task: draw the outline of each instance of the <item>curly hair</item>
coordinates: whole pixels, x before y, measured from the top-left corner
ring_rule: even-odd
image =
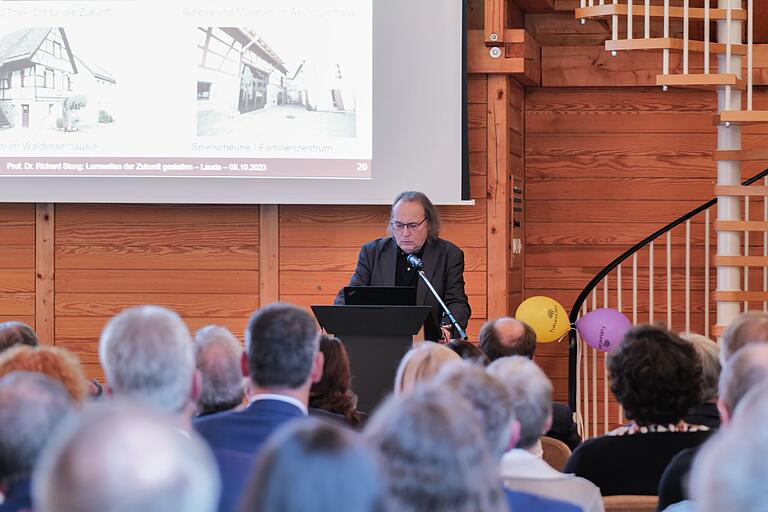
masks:
[[[323,374],[320,381],[312,385],[310,391],[309,406],[342,415],[346,418],[349,424],[355,427],[359,427],[361,423],[361,418],[356,408],[357,396],[351,391],[351,371],[347,352],[341,340],[332,336],[322,335],[320,339],[320,350],[324,356]]]
[[[61,348],[44,346],[32,347],[25,345],[17,345],[0,354],[0,377],[16,371],[36,372],[45,375],[58,382],[64,387],[75,404],[82,404],[87,391],[87,384],[79,361],[76,356]]]
[[[702,369],[701,362],[692,344],[661,327],[645,325],[630,329],[619,346],[608,357],[607,364],[610,375],[612,391],[625,410],[627,417],[640,425],[677,423],[691,407],[699,402]]]

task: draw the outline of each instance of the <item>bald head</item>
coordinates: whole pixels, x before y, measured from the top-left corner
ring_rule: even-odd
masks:
[[[720,379],[720,395],[721,407],[724,419],[730,418],[743,397],[752,389],[762,384],[768,384],[768,344],[760,343],[746,346],[731,357],[726,364]]]
[[[751,312],[743,314],[730,324],[723,334],[721,342],[721,362],[724,363],[740,349],[748,344],[760,342],[768,342],[768,314]]]
[[[530,326],[520,321],[510,317],[503,317],[484,324],[479,335],[479,342],[481,347],[491,361],[504,357],[517,355],[533,359],[536,347],[536,334]]]

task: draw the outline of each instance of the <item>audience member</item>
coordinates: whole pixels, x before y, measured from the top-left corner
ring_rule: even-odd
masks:
[[[322,352],[324,361],[321,379],[311,386],[309,398],[309,407],[341,415],[352,428],[359,428],[362,420],[360,412],[356,409],[357,403],[357,397],[351,388],[351,372],[348,354],[341,340],[332,336],[322,335],[320,339],[320,351]]]
[[[200,395],[197,400],[196,412],[197,416],[203,416],[236,408],[242,403],[245,395],[245,386],[241,364],[243,349],[235,337],[227,328],[216,325],[209,325],[197,331],[194,342],[196,366],[201,376],[201,384]]]
[[[78,359],[66,350],[60,348],[43,346],[33,347],[21,344],[0,353],[0,376],[6,375],[18,371],[35,372],[45,375],[58,382],[65,388],[73,402],[77,405],[81,405],[86,395],[87,389],[87,383]]]
[[[537,345],[537,337],[532,328],[525,323],[510,317],[504,317],[487,322],[482,326],[479,338],[479,343],[491,362],[502,357],[516,356],[522,356],[530,359],[534,358]],[[571,410],[566,404],[553,403],[553,420],[550,429],[545,435],[562,441],[572,450],[582,442]]]
[[[400,362],[396,374],[394,390],[395,394],[406,393],[411,391],[421,382],[428,380],[437,374],[441,367],[450,362],[462,360],[455,352],[443,345],[433,342],[425,341],[407,352]]]
[[[768,344],[761,343],[748,345],[739,350],[727,361],[719,381],[719,393],[720,397],[717,404],[724,427],[729,424],[740,402],[750,390],[768,382]],[[659,509],[662,510],[672,504],[685,500],[689,495],[686,491],[688,487],[688,476],[695,457],[701,447],[697,446],[680,451],[671,461],[663,473],[659,487]]]
[[[158,411],[123,405],[109,404],[92,408],[66,426],[44,451],[33,479],[33,500],[36,512],[211,512],[215,510],[219,492],[219,480],[211,453],[200,439],[179,429],[176,423]]]
[[[469,512],[480,511],[487,512],[506,511],[507,507],[496,468],[478,422],[466,401],[451,391],[430,386],[423,386],[406,393],[391,396],[374,414],[365,428],[364,435],[379,453],[393,510],[400,512]]]
[[[510,445],[515,443],[519,432],[519,422],[513,413],[513,404],[512,397],[502,382],[487,373],[483,367],[466,361],[449,363],[440,371],[434,382],[435,387],[450,389],[465,399],[478,415],[487,442],[494,459],[497,463]],[[550,512],[571,510],[575,512],[583,509],[569,503],[544,497],[536,493],[532,493],[506,488],[507,501],[514,512]],[[600,500],[599,491],[596,497]]]
[[[491,362],[487,356],[477,344],[464,340],[453,340],[446,345],[446,346],[455,352],[462,359],[476,362],[486,367]]]
[[[212,448],[217,456],[221,473],[229,478],[224,478],[224,490],[219,508],[220,512],[235,510],[248,476],[248,471],[238,471],[243,457],[252,464],[267,438],[286,422],[306,416],[310,386],[321,379],[324,358],[319,350],[319,333],[313,318],[305,311],[295,306],[277,303],[259,309],[250,319],[246,333],[246,350],[249,372],[248,393],[250,397],[248,405],[244,410],[223,412],[199,418],[194,426]]]
[[[662,473],[674,455],[683,449],[701,444],[711,434],[707,426],[686,424],[682,419],[686,412],[698,402],[700,393],[701,365],[692,344],[663,328],[645,325],[630,329],[619,346],[608,355],[607,362],[612,391],[631,422],[605,435],[587,440],[576,449],[563,471],[587,478],[599,487],[603,495],[656,495]]]
[[[725,427],[703,446],[694,464],[692,479],[692,492],[696,510],[700,512],[717,512],[728,511],[751,512],[763,512],[768,509],[768,498],[764,486],[768,478],[768,394],[768,385],[763,383],[748,393],[743,399],[735,412],[732,423]]]
[[[749,312],[741,315],[727,327],[723,334],[720,344],[720,357],[723,364],[736,352],[745,345],[755,342],[768,342],[768,314],[756,312]]]
[[[124,310],[109,321],[102,332],[99,347],[100,360],[107,379],[115,396],[132,400],[176,416],[185,426],[189,426],[196,399],[199,393],[199,375],[195,369],[192,340],[187,326],[175,312],[159,306],[141,306]]]
[[[26,372],[14,372],[0,378],[0,481],[5,499],[0,506],[0,512],[15,512],[32,508],[31,491],[31,477],[40,455],[45,445],[60,424],[74,409],[67,391],[57,382],[41,374]]]
[[[39,345],[37,337],[33,329],[25,323],[16,321],[9,321],[0,323],[0,354],[9,348],[20,344],[35,347]]]
[[[721,367],[719,356],[719,348],[716,343],[709,338],[695,333],[683,333],[679,336],[692,344],[696,350],[698,358],[702,365],[702,377],[699,403],[690,410],[684,418],[687,423],[705,425],[713,429],[720,427],[720,417],[717,409],[718,383],[720,377]]]
[[[374,455],[357,434],[342,427],[315,419],[292,423],[281,428],[265,445],[261,453],[255,472],[251,478],[240,511],[245,512],[331,512],[344,511],[367,512],[384,512],[388,510],[383,476]]]
[[[569,474],[561,473],[550,466],[534,451],[540,451],[540,437],[548,430],[552,420],[552,384],[542,370],[531,360],[522,356],[499,358],[489,366],[488,372],[502,382],[509,394],[514,417],[518,419],[520,432],[517,440],[501,459],[501,475],[507,488],[515,490],[567,501],[577,505],[586,512],[600,512],[604,510],[600,489],[586,479]]]
[[[533,359],[536,348],[537,338],[534,330],[527,324],[511,317],[502,317],[495,320],[487,321],[481,328],[479,336],[479,345],[491,361],[504,357],[516,355],[524,356]]]

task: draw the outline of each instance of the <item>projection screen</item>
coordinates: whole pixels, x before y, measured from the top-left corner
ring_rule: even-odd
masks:
[[[155,2],[138,0],[34,1],[0,1],[0,202],[84,202],[314,204],[387,204],[399,190],[424,190],[437,204],[456,204],[462,200],[462,173],[467,173],[464,114],[463,11],[462,0],[292,0]]]

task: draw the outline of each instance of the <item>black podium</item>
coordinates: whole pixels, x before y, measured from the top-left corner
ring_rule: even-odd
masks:
[[[388,306],[314,305],[312,309],[319,323],[326,331],[342,340],[349,355],[352,377],[352,388],[358,396],[358,409],[365,412],[370,412],[392,391],[398,363],[404,354],[412,347],[413,335],[417,334],[432,311],[432,306]]]

